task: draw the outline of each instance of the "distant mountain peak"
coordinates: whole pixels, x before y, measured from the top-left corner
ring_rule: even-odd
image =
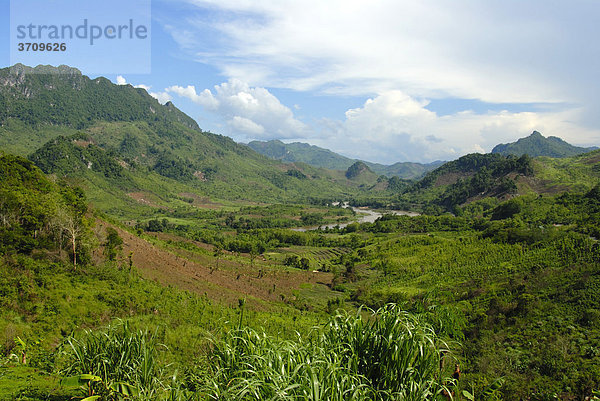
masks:
[[[496,153],[504,155],[513,155],[520,156],[524,154],[534,157],[540,156],[557,157],[557,158],[568,157],[598,149],[596,147],[584,148],[571,145],[559,137],[554,136],[544,137],[539,131],[534,131],[527,137],[518,139],[516,142],[505,144],[499,144],[493,148],[492,153]]]

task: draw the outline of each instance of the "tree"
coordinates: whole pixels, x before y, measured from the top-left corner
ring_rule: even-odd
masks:
[[[107,227],[107,234],[106,241],[104,244],[105,247],[104,252],[109,261],[115,261],[118,254],[122,249],[123,247],[123,240],[115,229],[111,227]]]
[[[214,249],[213,255],[216,259],[216,266],[214,270],[212,269],[211,268],[211,273],[215,270],[218,270],[219,266],[219,262],[224,253],[223,249],[220,245],[216,245]]]
[[[81,220],[76,217],[65,208],[59,208],[56,213],[53,220],[53,225],[58,232],[60,238],[65,235],[70,244],[73,255],[73,261],[74,267],[76,270],[77,262],[77,246],[85,231]]]
[[[255,258],[259,255],[258,250],[256,244],[252,244],[251,249],[249,253],[250,255],[251,265],[253,268],[254,264],[254,262]]]

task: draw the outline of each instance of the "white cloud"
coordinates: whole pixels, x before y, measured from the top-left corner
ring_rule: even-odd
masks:
[[[147,91],[148,92],[149,92],[151,88],[152,87],[147,85],[141,84],[133,86],[136,88],[141,88]]]
[[[512,142],[537,130],[548,136],[558,136],[574,144],[587,145],[592,142],[600,143],[600,131],[582,128],[575,123],[580,117],[583,109],[577,108],[556,112],[527,112],[491,111],[484,113],[465,111],[441,116],[428,109],[429,101],[416,99],[399,90],[391,90],[369,99],[360,107],[347,110],[343,120],[329,118],[323,119],[313,126],[307,125],[295,118],[293,112],[265,88],[254,88],[238,80],[231,80],[214,87],[213,91],[205,89],[198,94],[194,86],[173,86],[166,89],[167,93],[187,98],[222,117],[229,135],[240,142],[255,139],[279,139],[307,142],[330,149],[350,157],[390,164],[400,161],[430,162],[436,160],[452,160],[468,153],[486,153],[500,142]]]
[[[153,97],[159,101],[159,103],[164,104],[173,99],[172,98],[171,95],[165,91],[166,92],[151,92],[151,86],[143,84],[134,85],[135,88],[139,88],[143,89],[147,91],[149,95]],[[127,85],[128,83],[126,79],[120,75],[116,77],[117,85]]]
[[[538,130],[547,136],[556,135],[574,143],[580,142],[582,136],[600,140],[600,131],[583,131],[572,122],[580,111],[576,109],[558,113],[536,113],[528,112],[512,113],[507,111],[479,114],[469,111],[443,116],[439,116],[426,108],[427,102],[414,99],[400,91],[389,91],[366,101],[362,107],[348,110],[344,121],[326,120],[321,123],[321,138],[311,141],[315,144],[336,150],[348,156],[365,160],[392,163],[399,161],[413,161],[428,162],[436,160],[451,160],[465,154],[474,152],[483,153],[488,152],[498,143],[511,141],[530,134],[534,130]],[[577,136],[564,133],[577,132]]]
[[[418,0],[366,2],[362,0],[314,0],[271,2],[266,3],[243,0],[185,0],[197,7],[198,14],[191,14],[177,26],[171,27],[173,36],[199,60],[219,67],[226,76],[267,87],[284,87],[302,90],[318,89],[365,95],[398,88],[412,96],[473,98],[491,102],[523,102],[578,101],[582,92],[596,93],[578,84],[594,79],[600,60],[595,43],[589,38],[598,36],[599,30],[595,22],[600,14],[600,5],[584,0],[550,4],[545,0],[532,0],[515,8],[514,2],[491,2]],[[210,42],[192,38],[212,33]],[[575,77],[572,71],[577,71],[583,76]]]
[[[545,135],[556,135],[574,144],[585,145],[600,143],[599,81],[600,57],[595,39],[599,34],[600,3],[592,1],[549,2],[545,0],[495,2],[464,0],[379,0],[375,2],[360,0],[318,0],[263,2],[247,0],[178,0],[194,6],[186,8],[186,16],[165,27],[182,49],[198,61],[217,68],[230,81],[199,92],[192,86],[167,88],[166,93],[186,97],[221,117],[235,139],[287,139],[313,143],[355,157],[391,163],[402,160],[429,161],[436,159],[452,159],[469,152],[490,150],[496,143],[513,141],[537,129]],[[327,118],[312,128],[301,122],[290,109],[264,88],[285,88],[297,91],[370,97],[362,106],[347,111],[343,119]],[[505,103],[510,111],[474,112],[469,110],[441,116],[427,109],[427,101],[422,99],[473,99],[489,103]],[[524,103],[554,103],[553,110],[541,111]],[[517,107],[510,103],[523,103]]]
[[[170,94],[166,92],[148,92],[150,96],[151,96],[155,98],[163,105],[172,100],[172,98]]]
[[[171,86],[165,90],[169,93],[173,93],[179,96],[187,98],[200,105],[212,111],[217,111],[219,103],[213,96],[211,92],[207,89],[203,90],[199,96],[196,91],[195,86],[191,85],[186,86],[188,87],[175,86]]]
[[[198,94],[194,86],[174,86],[167,88],[166,92],[187,98],[209,110],[218,114],[226,121],[230,130],[229,134],[238,140],[256,139],[293,138],[309,134],[311,130],[304,123],[294,117],[293,111],[283,104],[265,88],[253,87],[239,80],[232,79],[227,82],[215,86],[213,91],[205,89]]]
[[[234,116],[230,121],[232,128],[243,133],[247,133],[247,134],[255,136],[259,136],[263,134],[265,130],[263,126],[258,124],[253,121],[243,117],[238,116]]]

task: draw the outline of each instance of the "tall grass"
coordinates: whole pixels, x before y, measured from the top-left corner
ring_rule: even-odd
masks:
[[[115,382],[124,382],[136,387],[141,397],[149,397],[154,393],[158,385],[156,359],[156,349],[154,336],[146,331],[135,331],[125,322],[109,328],[105,331],[85,331],[79,338],[69,337],[66,341],[64,351],[66,355],[65,367],[61,373],[66,376],[71,375],[88,374],[100,377],[104,384]]]
[[[369,318],[363,318],[363,310],[354,315],[338,314],[322,329],[305,339],[300,337],[295,341],[280,341],[248,328],[232,330],[220,341],[214,341],[211,357],[213,375],[206,381],[204,390],[210,399],[261,400],[416,400],[434,399],[444,388],[444,383],[452,382],[449,377],[442,377],[440,357],[449,350],[447,345],[439,339],[431,328],[418,318],[402,311],[396,305],[388,305],[370,314]]]

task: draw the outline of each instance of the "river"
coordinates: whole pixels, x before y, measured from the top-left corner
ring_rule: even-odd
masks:
[[[362,223],[372,223],[385,214],[401,215],[414,216],[418,216],[419,213],[407,211],[391,210],[387,210],[383,213],[364,207],[351,207],[357,215],[358,219],[354,221],[346,223],[340,223],[324,225],[320,226],[322,228],[334,228],[336,227],[343,228],[355,222]],[[299,228],[294,228],[291,230],[303,232],[317,229],[318,227],[301,227]],[[346,202],[343,207],[350,207]]]

